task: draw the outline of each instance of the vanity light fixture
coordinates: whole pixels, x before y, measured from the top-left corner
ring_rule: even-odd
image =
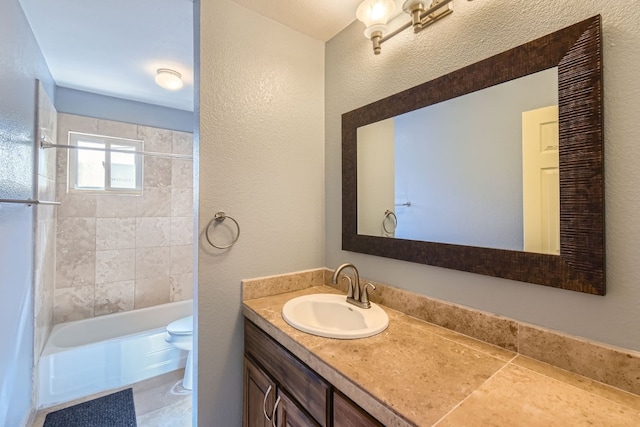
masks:
[[[177,90],[183,87],[183,82],[180,73],[176,71],[169,69],[165,68],[157,69],[157,74],[155,78],[155,82],[160,86],[165,89],[170,90]]]
[[[395,4],[393,0],[364,0],[358,7],[356,11],[356,17],[365,24],[366,28],[364,33],[366,37],[372,41],[374,54],[378,55],[381,51],[381,44],[409,27],[413,27],[414,33],[418,33],[425,28],[444,17],[452,13],[452,0],[406,0],[403,5],[403,11],[411,16],[411,21],[405,24],[396,30],[386,35],[383,33],[388,29],[386,25],[395,8]]]

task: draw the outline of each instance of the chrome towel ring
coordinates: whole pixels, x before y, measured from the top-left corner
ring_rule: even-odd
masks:
[[[384,216],[382,223],[383,228],[386,233],[394,233],[396,228],[397,228],[397,217],[394,212],[390,210],[386,210]],[[393,224],[393,230],[388,230],[386,225],[387,219],[391,219],[391,220]]]
[[[218,211],[210,221],[207,226],[205,230],[205,236],[209,244],[214,247],[220,249],[226,249],[231,247],[238,241],[240,234],[240,227],[237,221],[232,217],[228,215],[222,211]],[[234,238],[229,244],[225,245],[216,245],[212,240],[209,234],[213,224],[214,228],[216,224],[221,224],[227,218],[231,220],[235,225],[237,229],[237,233]]]

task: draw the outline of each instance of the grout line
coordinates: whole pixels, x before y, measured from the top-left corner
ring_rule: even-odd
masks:
[[[472,396],[482,387],[489,382],[503,370],[513,362],[517,356],[516,354],[511,360],[507,361],[504,365],[488,378],[481,384],[472,392],[461,401],[457,404],[448,412],[436,422],[431,426],[435,427],[458,408]]]

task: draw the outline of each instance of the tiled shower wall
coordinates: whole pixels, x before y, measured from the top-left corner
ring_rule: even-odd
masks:
[[[49,205],[37,205],[35,218],[36,226],[34,256],[34,327],[34,363],[38,362],[38,358],[44,346],[49,333],[53,325],[55,262],[56,218],[56,207]],[[37,183],[38,199],[45,201],[56,201],[56,154],[54,149],[38,149],[38,168]],[[37,112],[38,138],[45,133],[51,142],[56,142],[57,112],[42,85],[38,82],[38,107]]]
[[[54,315],[55,323],[86,318],[192,298],[193,244],[193,169],[191,160],[144,156],[143,169],[143,196],[130,196],[72,193],[67,193],[67,150],[57,149],[57,197],[62,203],[57,213],[56,272]],[[68,144],[68,131],[74,131],[118,137],[144,140],[144,151],[184,154],[192,154],[193,134],[66,114],[58,114],[58,143]]]

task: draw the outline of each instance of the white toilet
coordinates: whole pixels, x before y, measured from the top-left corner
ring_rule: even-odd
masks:
[[[192,390],[193,378],[193,316],[192,315],[177,320],[169,324],[166,329],[167,334],[164,340],[179,349],[188,351],[188,355],[183,382],[183,386],[185,389]]]

